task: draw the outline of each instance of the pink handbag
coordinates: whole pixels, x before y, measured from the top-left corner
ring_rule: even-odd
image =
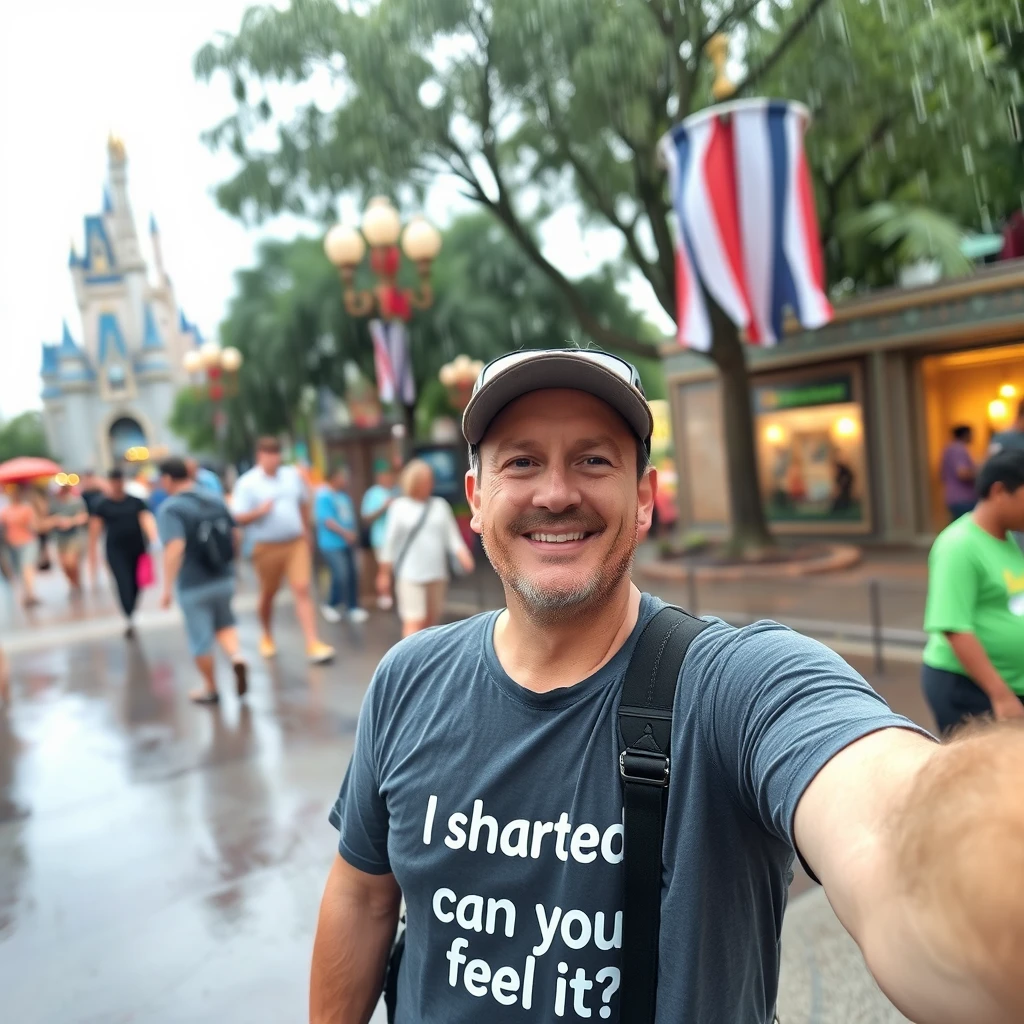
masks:
[[[140,588],[145,588],[151,586],[155,583],[155,572],[153,560],[148,552],[142,554],[137,561],[136,570],[136,575],[137,583]]]

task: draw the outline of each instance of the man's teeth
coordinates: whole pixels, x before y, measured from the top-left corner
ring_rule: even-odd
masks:
[[[584,539],[586,535],[585,531],[576,533],[560,534],[530,533],[529,536],[531,540],[548,543],[562,543]]]

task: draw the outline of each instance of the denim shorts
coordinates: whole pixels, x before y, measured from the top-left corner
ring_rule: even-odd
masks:
[[[195,657],[211,653],[216,633],[235,625],[236,621],[231,605],[235,590],[235,579],[233,577],[179,590],[178,602],[183,614],[190,652]]]

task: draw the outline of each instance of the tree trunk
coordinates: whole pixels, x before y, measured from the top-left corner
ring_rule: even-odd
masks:
[[[712,358],[718,367],[721,381],[725,453],[727,459],[732,531],[729,546],[732,554],[737,555],[772,546],[774,542],[769,532],[764,512],[758,470],[751,391],[744,350],[736,327],[720,308],[708,296],[708,304],[713,330]]]

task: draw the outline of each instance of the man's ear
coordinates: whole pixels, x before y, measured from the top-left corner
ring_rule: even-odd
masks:
[[[638,482],[637,538],[642,541],[647,535],[652,524],[653,513],[657,491],[657,471],[653,466],[649,466],[645,471],[643,476]]]
[[[480,504],[480,482],[475,472],[471,469],[465,475],[465,488],[467,500],[471,511],[470,527],[476,533],[482,535],[482,524]]]

